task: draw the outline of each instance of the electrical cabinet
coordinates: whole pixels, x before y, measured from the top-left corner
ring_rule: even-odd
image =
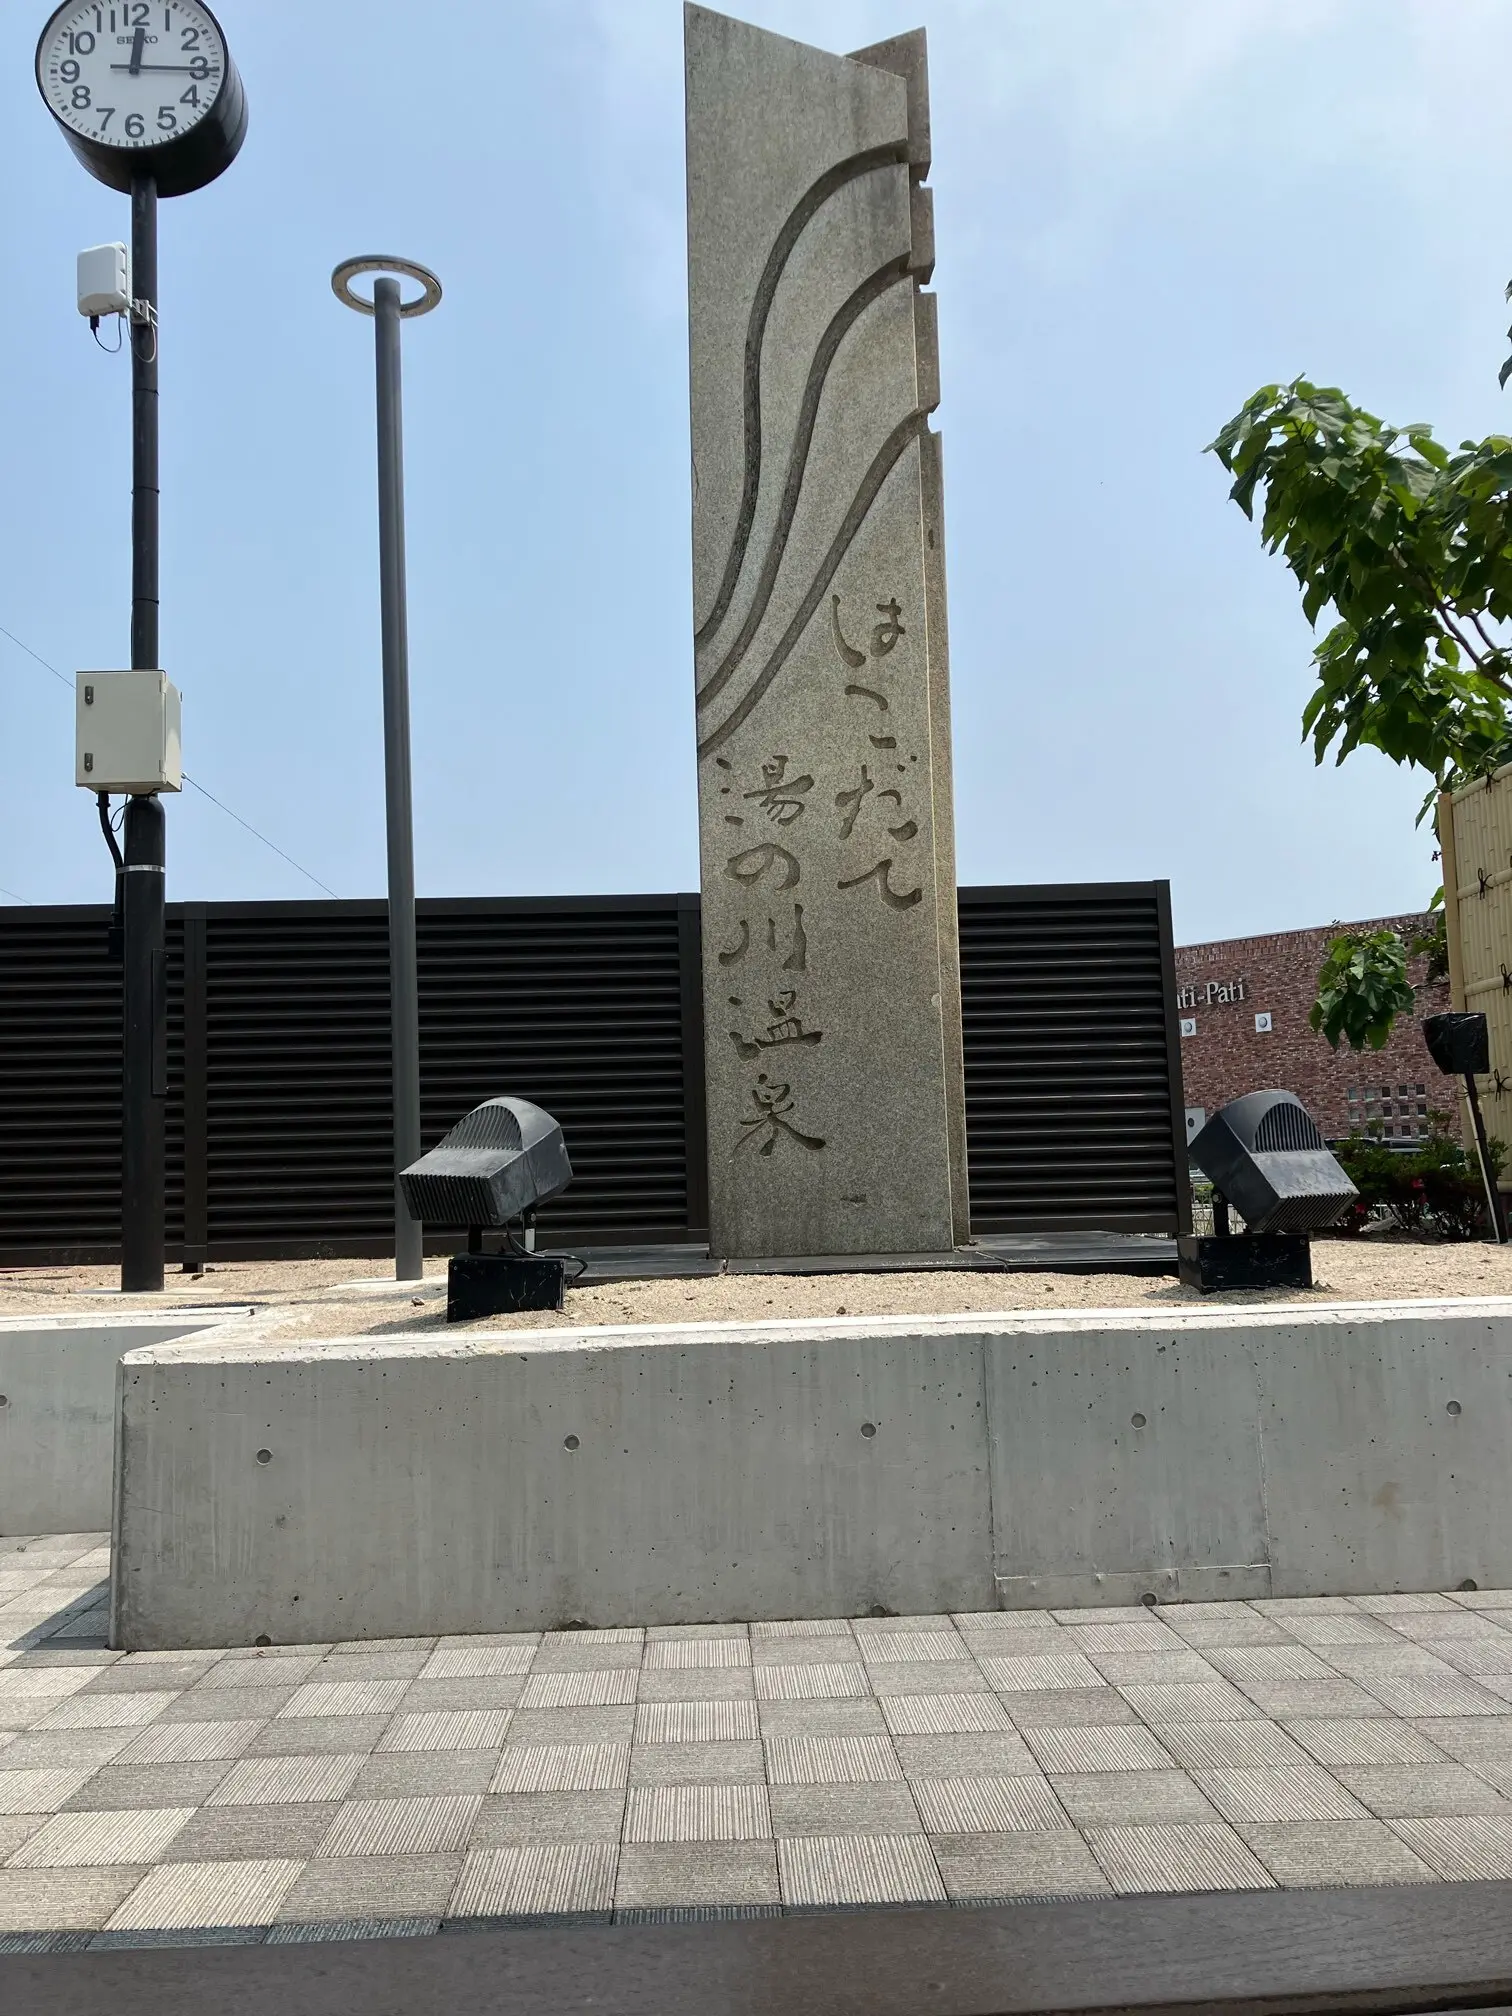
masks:
[[[83,672],[76,674],[76,785],[95,792],[143,794],[181,790],[181,705],[179,692],[163,672],[155,670]]]

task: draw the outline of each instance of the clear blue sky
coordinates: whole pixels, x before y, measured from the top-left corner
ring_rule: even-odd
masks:
[[[1425,901],[1438,876],[1413,821],[1421,784],[1368,755],[1319,773],[1297,735],[1311,643],[1291,580],[1230,504],[1205,442],[1258,383],[1303,371],[1452,441],[1512,423],[1497,382],[1512,261],[1512,132],[1496,82],[1512,73],[1512,11],[1497,0],[751,0],[748,19],[843,51],[924,21],[931,43],[961,881],[968,883],[1168,876],[1186,941],[1393,912]],[[185,693],[186,767],[342,896],[382,893],[383,853],[370,326],[334,303],[327,276],[344,254],[394,250],[433,264],[447,287],[441,310],[405,331],[417,876],[421,894],[642,891],[695,887],[679,4],[674,0],[453,0],[427,10],[383,0],[219,0],[252,108],[244,154],[215,187],[162,209],[163,661]],[[8,4],[0,44],[0,151],[5,179],[0,623],[66,672],[127,662],[129,411],[127,360],[100,356],[73,307],[74,251],[127,233],[126,205],[77,167],[34,91],[31,49],[47,8]],[[90,799],[73,787],[71,695],[0,637],[0,886],[33,902],[107,900],[111,882]],[[222,900],[318,893],[221,813],[188,792],[170,811],[170,896]]]

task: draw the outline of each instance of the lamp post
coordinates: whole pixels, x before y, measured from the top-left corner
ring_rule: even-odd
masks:
[[[443,298],[439,280],[423,266],[400,258],[366,255],[343,261],[332,274],[332,287],[341,302],[375,321],[381,616],[391,1014],[396,1279],[417,1281],[423,1274],[422,1225],[410,1215],[398,1174],[421,1153],[417,961],[414,889],[404,514],[400,320],[430,312]],[[362,274],[375,274],[371,300],[356,294],[351,283]],[[405,303],[397,275],[417,282],[423,292]]]
[[[130,340],[133,410],[131,673],[159,673],[159,563],[157,201],[196,191],[223,173],[239,152],[248,125],[245,92],[219,23],[202,0],[167,0],[159,8],[142,5],[105,7],[64,0],[41,30],[34,61],[38,90],[77,159],[99,182],[131,197],[131,247],[95,248],[121,254],[120,283],[99,306],[80,300],[94,328],[105,312],[124,316]],[[176,713],[170,763],[166,740],[160,747],[161,782],[134,775],[110,780],[110,766],[80,757],[85,773],[75,780],[96,793],[104,833],[116,861],[123,967],[122,1172],[122,1290],[161,1291],[164,1281],[167,1048],[165,877],[166,822],[158,791],[179,788]],[[109,824],[109,789],[125,790],[124,858]],[[86,690],[90,706],[122,674],[95,674]],[[135,693],[163,715],[156,682],[136,681]]]

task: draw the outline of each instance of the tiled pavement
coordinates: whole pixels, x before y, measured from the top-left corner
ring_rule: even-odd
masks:
[[[592,1631],[121,1656],[104,1647],[102,1535],[0,1541],[0,1949],[305,1940],[543,1920],[697,1916],[1145,1891],[1512,1878],[1512,1592]]]

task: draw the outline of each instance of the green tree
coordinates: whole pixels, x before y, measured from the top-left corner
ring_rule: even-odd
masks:
[[[1354,1052],[1383,1049],[1398,1015],[1411,1013],[1416,996],[1407,976],[1407,949],[1397,932],[1384,928],[1375,932],[1355,931],[1342,933],[1332,940],[1318,982],[1318,996],[1309,1014],[1310,1027],[1321,1032],[1336,1051],[1344,1040]]]
[[[1391,427],[1341,393],[1300,380],[1260,388],[1209,446],[1234,479],[1229,495],[1252,520],[1260,500],[1260,533],[1267,550],[1281,553],[1299,582],[1309,623],[1330,611],[1335,619],[1313,653],[1318,682],[1302,714],[1318,763],[1332,747],[1339,763],[1362,744],[1430,773],[1436,791],[1488,771],[1512,756],[1512,656],[1498,629],[1512,616],[1512,439],[1495,435],[1450,455],[1425,424]]]

